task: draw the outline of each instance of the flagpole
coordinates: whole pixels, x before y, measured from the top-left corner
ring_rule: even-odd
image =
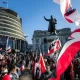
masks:
[[[57,60],[59,55],[59,49],[56,54],[57,55],[56,58],[56,62],[57,64]],[[56,31],[55,30],[56,34],[56,39],[59,39],[59,37]]]
[[[8,8],[8,0],[7,2],[7,10]]]
[[[7,37],[6,48],[7,50],[9,39],[9,37]]]
[[[6,4],[6,8],[8,9],[8,1],[5,2],[4,0],[3,4]]]
[[[41,49],[43,43],[42,41],[39,47],[40,53],[44,53],[42,51],[42,47]]]

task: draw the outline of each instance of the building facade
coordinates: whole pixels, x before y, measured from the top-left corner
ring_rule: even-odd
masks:
[[[12,10],[0,7],[0,47],[2,47],[5,51],[6,47],[10,46],[12,49],[16,49],[22,51],[24,51],[26,48],[27,42],[24,36],[24,34],[22,30],[22,20],[18,15],[17,13]]]
[[[32,52],[33,48],[33,45],[32,44],[28,44],[27,48],[27,52]]]
[[[44,31],[38,30],[34,31],[33,38],[32,39],[33,47],[33,51],[38,51],[38,53],[41,49],[41,52],[45,54],[47,52],[51,42],[57,38],[59,38],[61,42],[62,47],[64,44],[68,39],[69,34],[71,33],[71,29],[69,28],[61,28],[63,29],[56,30],[57,35],[52,34],[52,36],[48,31]]]

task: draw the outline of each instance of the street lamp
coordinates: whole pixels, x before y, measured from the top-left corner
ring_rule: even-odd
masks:
[[[28,37],[29,36],[25,34],[24,36],[25,40],[27,36]]]

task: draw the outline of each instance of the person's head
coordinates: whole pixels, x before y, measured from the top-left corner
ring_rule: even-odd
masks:
[[[16,73],[16,69],[17,69],[15,65],[12,65],[10,68],[10,72]]]
[[[2,65],[1,68],[2,73],[4,73],[8,72],[7,67],[7,65]]]
[[[20,80],[32,80],[32,76],[29,74],[25,75],[27,74],[24,74],[20,76],[19,79]]]
[[[47,70],[50,71],[50,66],[47,66]]]

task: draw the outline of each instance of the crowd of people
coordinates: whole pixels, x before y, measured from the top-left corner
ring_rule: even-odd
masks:
[[[1,51],[0,54],[0,80],[50,80],[48,79],[52,77],[55,78],[56,76],[56,61],[48,56],[49,57],[44,56],[44,61],[46,66],[46,70],[43,74],[41,71],[38,62],[39,64],[39,59],[40,55],[34,54],[32,52],[28,53],[28,52],[22,54],[18,53],[14,52],[16,53],[9,52],[11,53],[4,53],[4,55]],[[80,79],[80,59],[78,58],[74,58],[74,59],[70,65],[64,73],[62,74],[61,79],[62,80],[76,80]]]

